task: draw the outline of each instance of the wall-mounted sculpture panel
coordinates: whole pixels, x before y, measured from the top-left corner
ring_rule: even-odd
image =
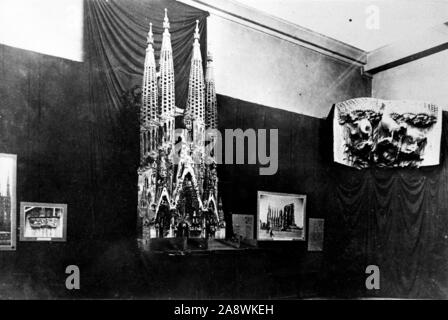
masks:
[[[383,100],[371,98],[357,98],[335,104],[333,123],[333,153],[335,162],[361,169],[374,166],[379,167],[417,167],[438,165],[440,161],[441,125],[442,110],[433,104],[415,101],[395,100]]]

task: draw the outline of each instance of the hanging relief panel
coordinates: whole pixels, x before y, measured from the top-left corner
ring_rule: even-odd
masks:
[[[392,101],[369,98],[359,98],[342,102],[335,105],[333,123],[333,153],[335,162],[361,169],[373,166],[382,167],[414,167],[438,165],[440,154],[441,130],[441,121],[442,113],[440,108],[432,104],[414,101]]]

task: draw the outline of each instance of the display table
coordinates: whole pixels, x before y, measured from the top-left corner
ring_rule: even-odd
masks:
[[[170,253],[170,254],[177,253],[184,254],[188,252],[201,252],[212,251],[235,250],[252,250],[257,249],[257,245],[256,241],[243,241],[233,242],[228,240],[214,239],[188,238],[184,237],[182,238],[156,238],[148,240],[138,239],[137,241],[139,249],[143,252],[147,252]]]

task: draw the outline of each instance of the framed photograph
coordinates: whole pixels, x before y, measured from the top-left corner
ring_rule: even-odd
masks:
[[[20,202],[20,241],[66,241],[67,221],[67,205],[65,204],[39,203],[33,202]]]
[[[257,237],[258,241],[269,240],[298,240],[305,241],[306,195],[276,193],[272,192],[258,191],[258,207],[257,214],[258,218]]]
[[[16,176],[17,156],[13,154],[6,154],[0,153],[0,250],[16,250]]]

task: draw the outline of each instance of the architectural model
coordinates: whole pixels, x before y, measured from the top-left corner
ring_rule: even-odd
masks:
[[[165,9],[164,27],[158,72],[154,55],[154,40],[151,23],[148,35],[143,78],[140,135],[140,166],[138,170],[139,200],[138,209],[143,239],[175,237],[208,238],[225,238],[225,225],[222,207],[218,195],[217,163],[210,155],[206,155],[206,129],[217,129],[217,107],[212,65],[212,56],[208,53],[206,74],[204,78],[199,40],[200,36],[197,20],[194,37],[187,103],[184,109],[175,106],[175,85],[173,55],[170,36],[170,23]],[[181,121],[176,121],[176,117],[181,117]],[[183,124],[176,127],[176,123]]]

